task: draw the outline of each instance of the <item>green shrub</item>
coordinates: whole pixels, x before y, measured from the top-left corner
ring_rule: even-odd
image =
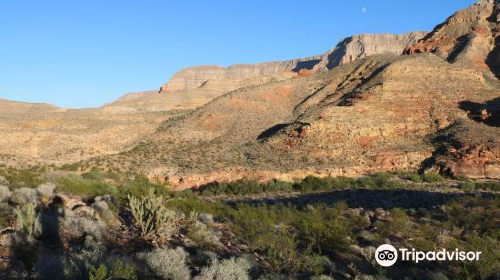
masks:
[[[6,203],[0,203],[0,228],[2,229],[7,227],[11,225],[14,220],[15,216],[14,215],[13,207],[12,207]]]
[[[458,181],[467,182],[471,180],[467,177],[468,176],[463,175],[454,175],[453,178],[454,179]]]
[[[500,191],[500,182],[476,182],[475,184],[475,188],[478,190],[483,190],[496,191]]]
[[[389,220],[383,222],[379,220],[377,224],[380,232],[384,237],[388,237],[392,235],[400,235],[403,237],[408,237],[411,231],[411,222],[409,217],[407,213],[403,209],[399,208],[395,208],[390,211]]]
[[[60,177],[57,181],[56,185],[58,191],[64,192],[80,196],[87,198],[90,198],[107,194],[111,194],[114,195],[118,193],[117,188],[114,186],[104,182],[97,180],[93,180],[85,179],[79,176],[75,175],[70,175],[65,177]]]
[[[168,196],[169,194],[165,185],[164,184],[154,183],[149,180],[149,178],[144,175],[138,175],[133,178],[134,179],[129,181],[123,186],[119,189],[120,193],[120,198],[123,202],[128,201],[128,196],[139,198],[148,195],[150,189],[153,189],[157,195]]]
[[[476,187],[474,182],[461,182],[458,184],[458,188],[465,191],[470,191],[475,190]]]
[[[205,196],[233,195],[241,195],[256,194],[264,192],[264,187],[258,181],[252,180],[241,179],[236,181],[227,183],[213,183],[206,186],[201,190],[201,194]]]
[[[321,178],[313,176],[308,176],[300,182],[294,184],[293,187],[297,190],[303,192],[309,192],[322,190],[343,189],[350,188],[356,186],[356,182],[354,179],[345,177],[327,177]]]
[[[281,191],[286,192],[290,192],[294,191],[292,183],[274,179],[269,181],[264,185],[263,186],[263,191],[268,192],[277,192]]]
[[[37,171],[29,169],[22,169],[20,170],[12,168],[8,168],[0,170],[0,176],[4,177],[10,182],[10,186],[14,188],[25,187],[29,187],[34,188],[41,184],[43,180],[41,174]]]
[[[110,280],[113,279],[109,276],[108,275],[108,271],[106,266],[102,264],[98,267],[92,267],[89,273],[89,280]]]
[[[118,260],[115,264],[114,266],[113,273],[114,278],[118,279],[129,280],[137,280],[138,278],[135,266],[131,264],[127,264],[120,260]]]
[[[444,178],[439,174],[435,172],[429,172],[422,174],[422,178],[424,182],[431,183],[440,182],[444,181]]]
[[[324,179],[313,176],[307,176],[307,177],[303,179],[300,183],[295,185],[296,189],[302,192],[308,192],[328,189],[328,182]]]
[[[405,177],[409,180],[416,183],[420,183],[423,182],[423,179],[421,175],[417,173],[413,173],[409,174]]]
[[[394,175],[389,173],[377,173],[375,174],[370,176],[359,178],[357,182],[357,186],[361,188],[373,189],[377,188],[388,189],[403,188],[404,186],[403,184],[395,180],[394,179]]]

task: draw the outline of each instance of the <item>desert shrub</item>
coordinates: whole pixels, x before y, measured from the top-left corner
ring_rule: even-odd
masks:
[[[313,250],[319,254],[327,254],[338,251],[346,251],[348,248],[350,243],[349,239],[351,235],[348,221],[343,215],[347,206],[343,203],[338,203],[333,207],[329,207],[322,205],[318,205],[315,207],[311,207],[305,211],[300,211],[294,215],[298,216],[294,223],[299,233],[299,238],[306,242]]]
[[[232,258],[221,261],[213,259],[210,266],[203,268],[199,277],[200,280],[250,280],[249,271],[252,266],[251,262],[245,258]]]
[[[482,252],[479,261],[466,262],[458,264],[456,263],[451,264],[452,279],[499,279],[500,275],[500,253],[497,248],[499,248],[500,244],[498,238],[482,237],[476,233],[466,234],[463,245],[457,247],[461,250],[466,251],[478,251]]]
[[[440,182],[444,181],[444,179],[440,174],[430,171],[432,172],[429,172],[422,174],[422,180],[425,182],[429,183]]]
[[[475,184],[475,188],[478,190],[483,190],[496,191],[500,191],[500,183],[498,182],[476,182]]]
[[[10,185],[10,183],[4,176],[0,176],[0,185],[8,185],[6,186]],[[1,168],[0,170],[0,174],[3,174]],[[1,167],[1,163],[0,165]]]
[[[0,201],[0,229],[2,229],[11,225],[11,224],[14,220],[15,215],[12,207],[6,203],[1,203]]]
[[[471,180],[466,176],[464,175],[454,175],[453,178],[454,179],[458,181],[466,182]]]
[[[0,170],[0,175],[10,182],[10,186],[14,188],[23,187],[35,187],[42,183],[42,179],[40,174],[36,171],[28,169],[20,169],[20,170],[12,168],[8,168]]]
[[[98,267],[92,267],[89,273],[89,280],[110,280],[111,278],[108,274],[108,272],[107,267],[103,264],[102,264]]]
[[[220,240],[213,228],[206,225],[198,221],[193,221],[188,228],[187,236],[192,240],[198,244],[208,247],[217,247],[221,245]]]
[[[303,192],[307,192],[323,190],[342,189],[350,188],[355,186],[355,180],[351,178],[343,177],[327,177],[321,178],[312,176],[308,176],[299,182],[294,184],[294,188],[299,191]]]
[[[335,280],[335,279],[329,276],[323,275],[319,275],[321,276],[315,276],[311,277],[311,280]]]
[[[151,188],[157,195],[161,195],[165,197],[169,194],[165,185],[151,182],[147,176],[143,175],[136,175],[133,179],[129,181],[119,189],[120,193],[120,200],[123,202],[128,202],[128,197],[140,198],[148,195]]]
[[[378,221],[377,223],[380,233],[387,237],[391,235],[400,235],[407,238],[410,233],[411,229],[411,221],[407,213],[403,209],[399,208],[395,208],[391,210],[388,221]]]
[[[254,180],[247,180],[241,179],[243,180],[238,180],[234,182],[228,183],[227,182],[226,191],[229,194],[238,195],[255,194],[260,193],[262,192],[262,188],[260,184],[256,181]]]
[[[136,268],[133,264],[124,263],[123,261],[119,260],[114,264],[113,272],[112,273],[114,278],[118,279],[129,280],[136,280],[138,279],[137,275]]]
[[[372,175],[364,177],[358,179],[357,186],[361,188],[373,189],[377,188],[388,189],[403,188],[405,185],[395,180],[394,179],[394,175],[389,173],[382,172],[376,173]]]
[[[49,199],[53,197],[54,191],[56,187],[53,183],[44,183],[46,184],[42,184],[37,187],[37,191],[39,194],[41,196],[47,199]]]
[[[206,186],[201,190],[201,194],[207,196],[216,196],[225,194],[230,195],[241,195],[256,194],[264,192],[263,184],[262,186],[258,181],[252,180],[241,179],[236,181],[227,183],[213,183]]]
[[[461,182],[458,184],[458,188],[462,190],[467,191],[475,190],[475,186],[476,187],[474,182]]]
[[[33,204],[37,205],[39,202],[39,197],[38,193],[35,189],[24,187],[16,189],[12,192],[12,194],[10,200],[14,203],[20,205],[29,204]]]
[[[423,180],[421,175],[417,173],[411,173],[407,175],[406,178],[411,181],[416,183],[420,183],[424,181]]]
[[[29,237],[33,236],[35,226],[35,222],[37,217],[36,206],[33,204],[26,204],[21,207],[16,208],[14,211],[16,215],[16,221],[17,227],[19,232],[24,235]]]
[[[1,185],[0,186],[0,203],[3,202],[8,201],[10,198],[12,193],[9,188],[9,187]]]
[[[37,249],[32,239],[27,236],[23,234],[16,234],[12,236],[11,247],[12,251],[14,255],[17,267],[23,270],[24,278],[31,279],[34,272],[35,264],[37,260]]]
[[[318,275],[323,274],[326,270],[330,270],[334,266],[331,262],[328,257],[315,254],[301,254],[299,257],[299,264],[300,268],[299,270],[308,274],[314,275]]]
[[[96,210],[96,211],[99,215],[99,217],[109,225],[118,225],[120,224],[118,218],[118,208],[112,204],[107,204],[109,203],[104,200],[98,200],[100,201],[96,201],[92,204],[92,208]]]
[[[295,189],[296,189],[302,192],[307,192],[330,189],[327,181],[321,178],[316,177],[312,176],[308,176],[305,178],[299,183],[295,185]]]
[[[166,204],[169,208],[175,209],[181,212],[186,215],[188,215],[193,211],[200,213],[208,213],[214,215],[214,216],[225,217],[229,208],[226,204],[218,201],[206,202],[197,197],[175,197],[175,198],[168,200]]]
[[[62,222],[62,226],[67,229],[70,234],[75,238],[81,238],[87,235],[89,235],[97,239],[99,239],[103,236],[106,231],[106,226],[105,222],[93,219],[89,217],[84,216],[80,216],[70,211],[66,211],[65,216]]]
[[[138,256],[139,259],[143,260],[152,274],[163,279],[178,280],[186,280],[190,279],[190,271],[186,263],[187,253],[181,248],[174,249],[164,248],[158,248],[150,252],[144,253],[140,253]]]
[[[454,227],[460,227],[466,232],[476,232],[482,236],[490,236],[494,237],[498,234],[497,230],[498,228],[496,220],[500,213],[500,198],[497,197],[490,199],[471,197],[466,197],[457,199],[447,204],[445,220],[444,226],[450,230]]]
[[[104,245],[99,242],[97,242],[95,238],[91,236],[86,236],[82,247],[71,251],[70,253],[66,254],[62,257],[62,263],[64,279],[79,279],[86,280],[89,276],[92,269],[97,267],[105,261],[105,257],[107,249]]]
[[[159,195],[156,195],[153,189],[149,189],[149,193],[145,196],[143,196],[139,199],[132,196],[128,196],[129,202],[129,206],[135,222],[139,226],[142,236],[144,237],[156,231],[172,216],[172,212],[166,208],[163,204],[163,196]]]
[[[98,266],[94,266],[90,268],[89,275],[89,280],[111,280],[115,279],[126,280],[136,280],[138,279],[136,270],[135,266],[129,264],[125,264],[123,261],[119,260],[114,264],[112,269],[109,269],[106,265],[102,264]]]
[[[116,194],[118,189],[114,186],[104,182],[96,180],[88,180],[76,175],[70,175],[68,176],[59,178],[56,183],[58,191],[64,192],[81,196],[85,198],[91,198],[97,196],[101,196],[107,194]]]
[[[69,163],[63,164],[60,168],[61,170],[68,171],[79,171],[82,166],[81,162],[74,162],[76,163],[67,164]]]
[[[361,188],[372,189],[374,189],[378,187],[376,179],[370,176],[366,176],[368,177],[363,177],[358,179],[357,182],[357,186]]]
[[[266,192],[277,192],[279,191],[290,192],[294,190],[293,188],[293,184],[289,182],[282,181],[274,179],[267,182],[267,183],[263,185],[263,191]]]
[[[258,278],[258,280],[295,280],[297,279],[293,277],[288,275],[278,274],[265,274]]]

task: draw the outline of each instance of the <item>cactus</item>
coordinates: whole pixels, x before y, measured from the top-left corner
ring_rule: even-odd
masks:
[[[156,231],[163,224],[168,220],[170,212],[167,208],[163,206],[163,195],[155,196],[153,188],[150,188],[146,196],[143,196],[139,199],[132,196],[128,195],[129,204],[132,214],[136,223],[139,227],[141,231],[141,236],[144,237]]]
[[[32,204],[26,204],[22,207],[19,207],[14,210],[17,217],[17,226],[20,232],[30,237],[33,236],[35,224],[35,221],[37,217],[36,209],[36,205]]]

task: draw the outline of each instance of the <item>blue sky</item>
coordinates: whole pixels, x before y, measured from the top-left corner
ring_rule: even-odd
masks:
[[[193,0],[88,0],[72,1],[17,0],[0,2],[0,98],[21,101],[51,103],[60,106],[79,108],[97,106],[110,102],[127,92],[157,89],[174,73],[184,67],[203,64],[216,64],[225,66],[236,63],[250,63],[288,59],[319,54],[334,46],[341,38],[360,33],[399,33],[418,30],[430,30],[457,10],[472,4],[475,0],[423,0],[417,1],[375,0],[301,0],[241,0],[237,1]]]

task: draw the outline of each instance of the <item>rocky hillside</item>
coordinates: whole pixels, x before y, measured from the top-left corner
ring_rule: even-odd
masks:
[[[163,178],[176,186],[187,187],[248,177],[265,180],[273,178],[291,179],[313,175],[324,176],[341,175],[356,176],[379,171],[406,169],[434,169],[454,175],[464,175],[475,178],[500,178],[500,83],[498,79],[498,27],[499,0],[484,0],[456,13],[428,34],[419,32],[402,35],[361,35],[346,39],[325,54],[309,58],[251,65],[236,65],[228,67],[206,66],[187,68],[178,73],[158,92],[133,93],[101,108],[89,110],[63,110],[45,105],[31,105],[0,102],[13,113],[0,116],[0,154],[4,162],[70,163],[82,160],[77,167],[82,171],[94,166],[109,170],[142,172],[154,177]]]
[[[137,168],[137,158],[141,163],[139,168],[151,175],[166,178],[174,185],[189,186],[248,177],[261,179],[280,178],[289,179],[311,175],[358,175],[385,170],[433,168],[456,175],[465,175],[476,178],[500,178],[499,128],[496,123],[500,85],[489,65],[497,47],[472,40],[464,47],[450,50],[447,56],[437,47],[418,50],[427,44],[446,46],[459,42],[466,35],[471,38],[477,37],[478,23],[487,25],[491,43],[497,40],[497,22],[491,18],[498,13],[498,1],[483,0],[455,15],[437,27],[435,31],[406,50],[407,56],[391,55],[375,55],[313,74],[239,89],[219,97],[199,109],[164,123],[160,131],[134,149],[107,159],[124,168]],[[436,34],[442,34],[442,42],[436,43]]]
[[[110,104],[104,106],[105,112],[113,113],[176,110],[184,110],[195,109],[228,92],[241,88],[261,85],[266,83],[280,81],[299,76],[304,76],[323,71],[375,54],[401,54],[405,48],[415,43],[424,36],[427,32],[411,32],[406,34],[399,35],[387,34],[369,35],[365,34],[352,36],[341,41],[338,45],[322,55],[284,61],[268,62],[257,64],[239,64],[227,67],[215,66],[198,66],[186,68],[178,72],[160,89],[159,93],[151,91],[131,93]]]
[[[345,40],[325,54],[310,58],[250,65],[237,65],[227,68],[204,66],[184,69],[174,76],[168,84],[159,91],[146,91],[127,94],[114,102],[95,109],[75,110],[60,108],[46,104],[33,104],[0,100],[0,109],[4,114],[0,115],[0,130],[3,136],[0,140],[0,157],[6,164],[68,163],[102,155],[116,153],[132,147],[145,136],[153,132],[163,120],[187,110],[192,110],[202,106],[224,94],[238,89],[255,87],[263,84],[284,81],[299,76],[309,75],[317,71],[323,71],[337,64],[342,64],[370,54],[390,52],[401,53],[404,48],[423,36],[422,31],[403,35],[359,35]],[[311,68],[310,72],[299,71]]]

